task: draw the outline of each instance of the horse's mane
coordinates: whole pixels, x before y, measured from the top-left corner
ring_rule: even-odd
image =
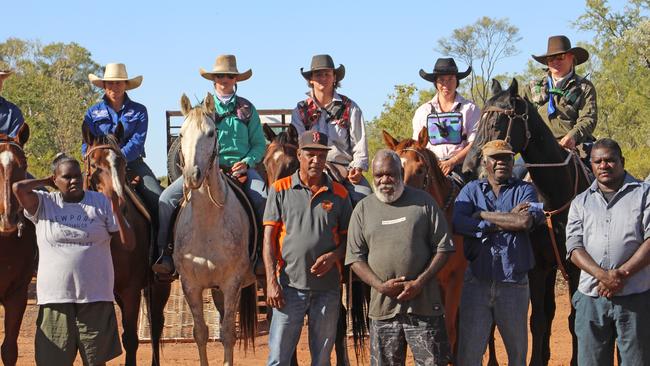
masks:
[[[97,136],[95,138],[95,144],[98,145],[108,145],[115,149],[116,151],[121,153],[120,141],[119,140],[114,134],[109,134],[105,135]]]

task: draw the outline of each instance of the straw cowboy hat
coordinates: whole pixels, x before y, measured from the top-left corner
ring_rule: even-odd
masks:
[[[236,81],[244,81],[248,79],[252,76],[252,70],[250,69],[242,73],[239,73],[236,62],[236,57],[233,55],[219,55],[216,59],[212,71],[207,71],[201,67],[199,71],[202,77],[211,81],[214,81],[215,75],[220,74],[227,74],[236,75]]]
[[[103,78],[101,78],[91,73],[87,76],[92,84],[100,88],[104,88],[104,81],[126,81],[126,90],[134,89],[140,86],[143,80],[143,76],[139,76],[129,79],[127,72],[126,67],[123,63],[108,63],[105,67]]]
[[[455,75],[458,81],[466,77],[470,74],[472,70],[471,66],[464,72],[458,72],[458,68],[453,58],[439,58],[436,62],[432,73],[427,73],[422,69],[418,72],[422,78],[428,81],[435,83],[435,77],[442,75]]]
[[[9,70],[9,69],[4,70],[0,69],[0,79],[4,79],[8,77],[12,74],[13,74],[13,70]]]
[[[537,56],[535,55],[531,55],[536,61],[547,66],[547,57],[550,56],[566,53],[572,53],[575,57],[575,62],[577,66],[587,61],[589,57],[588,51],[581,47],[571,47],[571,42],[568,37],[561,35],[556,36],[552,36],[548,38],[547,52],[545,54]]]
[[[337,82],[341,81],[345,75],[345,68],[341,63],[337,69],[335,66],[333,60],[331,56],[326,54],[322,55],[316,55],[312,57],[311,65],[310,70],[304,71],[304,69],[300,67],[300,71],[304,78],[309,81],[311,77],[313,71],[320,70],[330,69],[334,70]]]

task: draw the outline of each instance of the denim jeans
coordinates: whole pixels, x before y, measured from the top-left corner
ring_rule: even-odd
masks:
[[[336,335],[340,305],[340,289],[324,291],[300,290],[286,286],[282,290],[285,301],[285,306],[279,309],[274,307],[269,332],[269,355],[267,365],[289,366],[300,337],[305,315],[308,315],[308,324],[309,344],[312,366],[330,366],[330,359]]]
[[[362,176],[361,180],[358,184],[354,184],[345,179],[344,185],[350,196],[351,201],[353,206],[367,196],[372,194],[372,190],[366,178]]]
[[[157,241],[159,253],[161,253],[167,245],[170,225],[171,216],[183,197],[183,177],[181,176],[169,185],[162,193],[158,201],[158,214],[160,225],[159,225]],[[248,178],[244,186],[244,189],[247,195],[251,200],[254,208],[258,216],[258,220],[261,222],[266,204],[267,193],[265,189],[264,182],[257,172],[253,169],[248,169]]]
[[[528,279],[526,278],[518,283],[509,283],[480,280],[472,275],[471,270],[467,269],[465,277],[460,306],[459,342],[458,349],[457,364],[461,366],[481,366],[492,325],[495,323],[503,340],[508,356],[508,365],[515,366],[525,366],[528,343],[527,339],[528,321],[529,293]]]
[[[592,297],[576,291],[572,299],[572,303],[576,310],[575,329],[578,340],[578,365],[614,365],[614,344],[615,340],[621,358],[620,366],[643,365],[650,365],[650,291],[638,294],[614,297],[610,300],[604,297]]]

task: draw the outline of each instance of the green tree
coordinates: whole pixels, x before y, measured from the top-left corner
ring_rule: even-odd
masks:
[[[519,53],[515,44],[521,40],[518,28],[510,24],[508,19],[494,19],[487,17],[482,17],[473,24],[453,30],[451,36],[439,39],[437,51],[445,55],[451,56],[461,60],[468,65],[472,66],[473,72],[470,76],[469,90],[471,97],[479,106],[483,106],[489,97],[491,79],[495,76],[495,68],[499,61]]]
[[[30,128],[31,135],[26,147],[31,173],[37,176],[44,176],[49,173],[49,163],[58,152],[65,152],[80,158],[81,133],[80,128],[85,110],[99,98],[100,94],[92,88],[87,78],[88,73],[97,73],[101,67],[92,60],[90,52],[76,43],[54,43],[43,46],[38,41],[28,41],[11,38],[0,44],[0,61],[16,71],[15,75],[5,82],[3,96],[20,107]]]

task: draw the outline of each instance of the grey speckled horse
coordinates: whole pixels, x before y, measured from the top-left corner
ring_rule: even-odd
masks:
[[[221,337],[224,348],[224,365],[233,365],[233,349],[236,338],[235,321],[238,303],[240,312],[239,325],[245,347],[254,342],[256,315],[256,296],[255,279],[248,251],[250,224],[246,213],[219,168],[217,133],[214,121],[215,109],[213,96],[208,94],[201,106],[192,108],[189,100],[184,94],[181,100],[181,109],[185,118],[180,133],[183,166],[184,202],[176,222],[174,261],[179,274],[183,290],[194,319],[194,338],[198,347],[201,365],[208,365],[206,346],[208,332],[203,313],[203,290],[212,288],[212,297],[221,316]]]

